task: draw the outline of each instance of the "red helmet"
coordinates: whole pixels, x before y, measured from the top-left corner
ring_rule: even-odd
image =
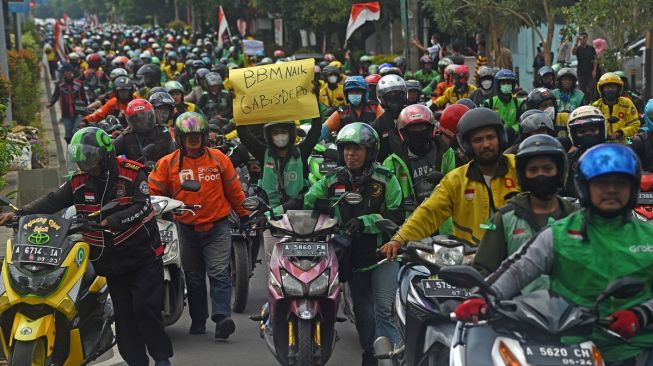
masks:
[[[422,63],[432,63],[432,60],[430,56],[426,55],[420,57],[419,62]]]
[[[285,57],[285,52],[282,50],[275,50],[273,54],[273,57],[277,58],[281,58]]]
[[[128,124],[136,133],[143,133],[149,131],[156,126],[156,118],[152,104],[144,99],[133,99],[127,106],[125,113]]]
[[[440,131],[444,133],[451,138],[455,138],[457,129],[458,122],[465,113],[470,110],[468,107],[462,104],[451,104],[445,108],[441,114],[439,124]]]
[[[444,70],[444,81],[447,82],[451,82],[451,73],[452,75],[455,71],[457,65],[455,64],[449,64],[451,65],[447,65]]]
[[[454,81],[458,80],[459,82],[464,84],[467,83],[469,75],[469,68],[465,65],[455,65],[454,72],[451,76],[452,77],[452,81]]]
[[[329,53],[325,53],[323,57],[324,61],[326,61],[331,62],[336,60],[336,58],[333,54]]]
[[[369,85],[377,85],[380,79],[382,78],[381,75],[377,74],[371,74],[366,77],[365,80],[368,84]]]
[[[98,66],[100,65],[102,61],[102,57],[98,53],[94,53],[90,55],[89,55],[87,60],[89,64],[94,66]]]
[[[127,57],[123,56],[117,56],[112,60],[112,64],[114,67],[118,67],[125,68],[126,65],[129,60]]]
[[[419,124],[427,124],[433,127],[437,126],[436,125],[435,119],[430,109],[424,105],[418,104],[414,104],[406,107],[399,114],[397,121],[397,126],[399,134],[402,140],[406,140],[403,131],[407,127]],[[433,133],[435,133],[435,128],[433,129]]]

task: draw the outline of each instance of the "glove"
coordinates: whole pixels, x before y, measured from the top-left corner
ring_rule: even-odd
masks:
[[[612,321],[609,326],[609,329],[625,338],[633,338],[640,329],[640,321],[635,311],[631,310],[623,310],[615,312],[611,315]]]
[[[303,207],[303,200],[299,198],[290,198],[286,203],[282,204],[282,205],[284,212],[290,210],[301,210]]]
[[[354,219],[351,219],[346,223],[345,228],[346,232],[351,235],[356,233],[360,231],[362,227],[362,222],[361,220],[357,218],[352,218]]]
[[[239,218],[239,231],[242,232],[246,231],[248,228],[250,221],[250,220],[249,216],[244,216]]]
[[[478,320],[479,315],[483,315],[487,313],[488,307],[486,301],[482,298],[472,298],[458,305],[454,311],[457,319],[458,320],[466,322]]]

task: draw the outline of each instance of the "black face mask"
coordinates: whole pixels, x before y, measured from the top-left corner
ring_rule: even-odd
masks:
[[[618,96],[618,91],[604,91],[603,96],[604,99],[609,102],[617,100],[619,95]]]
[[[605,142],[605,137],[599,134],[594,135],[588,135],[581,137],[574,137],[574,144],[582,150],[586,150],[592,147]]]
[[[416,132],[414,131],[406,131],[404,132],[407,138],[407,143],[410,151],[419,156],[424,156],[430,149],[430,142],[432,134],[432,129],[428,129],[428,130]]]
[[[543,88],[544,87],[551,90],[555,89],[555,87],[554,82],[544,82],[543,84]]]
[[[558,176],[547,176],[539,175],[534,178],[524,178],[524,181],[522,185],[522,190],[526,191],[530,191],[532,195],[541,200],[550,200],[554,196],[561,184]]]
[[[392,96],[392,97],[385,98],[384,106],[386,113],[394,119],[396,119],[403,108],[405,108],[407,104],[407,101],[405,97]]]

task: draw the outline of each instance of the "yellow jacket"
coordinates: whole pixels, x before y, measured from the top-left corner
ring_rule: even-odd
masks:
[[[176,63],[174,66],[170,64],[164,64],[163,68],[162,69],[166,76],[168,81],[175,80],[177,80],[178,77],[181,73],[183,71],[184,65],[183,63]]]
[[[336,88],[332,90],[327,85],[329,84],[324,83],[321,88],[320,92],[319,101],[324,105],[328,107],[337,107],[341,106],[345,104],[345,99],[344,88],[342,84],[338,84]]]
[[[439,108],[444,108],[447,104],[447,103],[451,104],[455,104],[459,100],[464,98],[468,98],[469,96],[476,88],[474,85],[468,84],[467,92],[460,94],[454,92],[455,86],[451,86],[445,90],[444,94],[434,99],[433,101],[437,106]]]
[[[601,110],[606,119],[606,131],[608,135],[614,134],[621,130],[624,134],[620,141],[621,143],[625,143],[627,137],[632,137],[637,133],[640,127],[640,122],[637,110],[633,103],[630,99],[623,97],[619,97],[617,104],[613,105],[612,111],[610,111],[610,106],[604,103],[602,98],[592,103],[593,106]],[[619,118],[619,121],[615,123],[609,123],[608,119],[612,116]]]
[[[401,242],[415,240],[420,240],[433,234],[447,218],[453,217],[453,234],[472,243],[477,244],[482,238],[489,223],[488,219],[501,207],[505,205],[508,199],[521,190],[518,185],[514,154],[505,154],[500,161],[496,176],[490,180],[491,194],[489,193],[482,174],[473,161],[453,170],[444,177],[428,199],[423,202],[406,221],[397,234],[393,239]]]

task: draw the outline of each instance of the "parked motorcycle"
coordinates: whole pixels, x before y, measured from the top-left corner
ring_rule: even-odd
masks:
[[[251,211],[263,205],[271,214],[268,226],[274,236],[285,236],[275,247],[271,257],[268,292],[269,300],[260,317],[251,317],[260,322],[262,335],[267,345],[279,363],[283,365],[323,365],[328,361],[334,349],[336,338],[335,326],[339,304],[340,289],[338,260],[334,246],[328,241],[328,237],[337,229],[338,221],[328,215],[310,210],[290,210],[280,217],[275,217],[270,207],[265,205],[259,197],[251,197],[246,199],[244,206]],[[356,193],[344,193],[331,207],[341,204],[358,205],[364,197]]]
[[[633,212],[634,216],[638,219],[647,222],[653,222],[653,173],[649,172],[642,172],[640,187],[640,191],[636,205]]]
[[[466,241],[450,235],[437,235],[418,241],[409,241],[398,258],[405,264],[401,267],[398,277],[399,284],[395,301],[395,306],[402,343],[394,348],[386,337],[381,337],[375,341],[375,351],[380,365],[404,365],[427,366],[449,364],[449,351],[455,328],[448,317],[455,307],[470,295],[467,290],[452,286],[437,277],[440,269],[449,266],[470,263],[476,248]],[[376,221],[376,225],[382,232],[393,233],[398,230],[398,226],[390,220],[384,219]]]
[[[18,216],[6,226],[18,229],[15,238],[7,241],[7,251],[2,266],[2,280],[0,284],[0,341],[3,353],[10,365],[82,365],[94,360],[113,347],[115,343],[112,328],[114,313],[105,277],[97,276],[89,260],[90,246],[82,238],[80,234],[86,231],[95,231],[101,227],[91,218],[99,215],[100,211],[87,216],[68,219],[53,215],[21,215],[20,210],[13,206],[6,197],[1,197],[0,204],[12,207]],[[108,203],[101,211],[114,209],[116,204]]]
[[[594,329],[627,342],[620,335],[608,329],[609,321],[598,318],[598,304],[615,297],[621,299],[633,297],[644,289],[643,281],[631,278],[623,277],[609,283],[590,308],[574,305],[547,290],[540,290],[508,300],[492,301],[494,294],[490,286],[474,268],[469,266],[444,267],[438,275],[449,284],[463,288],[477,287],[488,302],[489,310],[488,320],[483,320],[476,323],[466,323],[458,322],[452,342],[450,365],[457,366],[467,365],[484,366],[507,365],[582,365],[601,366],[606,365],[597,346],[590,340],[577,343],[561,343],[561,336],[580,336],[586,340]]]

